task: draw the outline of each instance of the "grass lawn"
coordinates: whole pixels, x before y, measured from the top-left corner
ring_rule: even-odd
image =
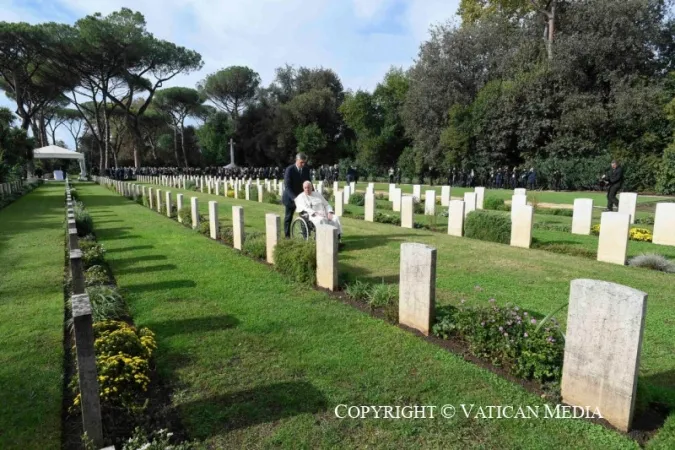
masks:
[[[161,375],[174,386],[173,404],[178,410],[191,437],[205,440],[207,448],[346,448],[363,447],[392,448],[637,448],[635,443],[618,434],[586,422],[570,420],[468,420],[461,415],[451,419],[405,420],[338,420],[333,411],[338,404],[359,405],[540,405],[540,398],[421,339],[331,299],[327,295],[289,282],[266,266],[241,255],[100,186],[80,185],[78,191],[93,217],[98,239],[107,249],[106,258],[128,298],[136,324],[155,330],[158,343],[157,362]],[[352,248],[341,257],[349,265],[368,249],[387,252],[393,228],[372,228],[382,235],[359,250],[356,242],[368,240],[369,234],[354,236],[358,224],[348,220]],[[246,205],[247,220],[251,225],[263,211]]]
[[[61,447],[61,417],[63,378],[63,329],[64,307],[63,291],[65,198],[63,183],[49,183],[19,199],[0,211],[0,343],[0,449],[57,449]]]
[[[577,278],[589,278],[615,282],[645,291],[649,294],[640,370],[640,382],[650,396],[675,407],[675,339],[672,332],[675,321],[675,311],[672,287],[675,275],[636,268],[624,267],[583,258],[532,249],[516,249],[509,246],[462,238],[457,238],[424,230],[411,230],[389,225],[342,218],[346,248],[339,255],[339,273],[373,282],[398,283],[400,243],[413,241],[427,244],[437,248],[437,304],[457,304],[461,299],[478,303],[485,302],[493,297],[501,304],[514,303],[526,309],[536,317],[542,317],[568,300],[570,281]],[[244,205],[246,230],[265,231],[265,213],[275,212],[283,216],[283,207],[279,206],[173,189],[174,194],[183,191],[185,205],[189,205],[189,198],[196,195],[200,200],[200,213],[208,215],[208,200],[218,200],[220,222],[231,225],[232,205]],[[597,246],[597,237],[535,229],[534,236],[542,243],[568,243],[595,250]],[[629,255],[644,252],[657,252],[675,258],[675,247],[659,246],[649,243],[629,241]],[[567,315],[564,310],[557,318],[564,323]]]

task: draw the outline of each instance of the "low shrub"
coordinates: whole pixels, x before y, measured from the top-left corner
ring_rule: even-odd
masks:
[[[536,380],[542,383],[559,381],[561,377],[564,347],[561,330],[554,318],[542,328],[538,330],[536,320],[516,306],[506,306],[502,307],[494,305],[494,299],[490,299],[490,306],[468,307],[463,302],[457,307],[448,307],[438,310],[436,323],[433,327],[433,332],[436,336],[446,339],[453,337],[459,338],[466,342],[474,355],[487,360],[493,364],[506,367],[515,375],[523,378]]]
[[[129,324],[119,321],[108,320],[94,323],[95,347],[100,399],[103,409],[113,409],[119,412],[135,414],[142,412],[147,405],[146,394],[150,381],[150,365],[149,360],[156,347],[154,334],[146,328],[138,330]],[[80,399],[77,378],[73,377],[70,386],[77,393],[74,403],[75,408],[80,406]]]
[[[128,317],[128,311],[126,303],[124,299],[116,288],[108,286],[103,285],[88,287],[86,290],[89,297],[92,309],[92,317],[94,322],[109,320],[120,320]]]
[[[210,236],[210,224],[208,219],[203,216],[200,216],[200,219],[199,224],[197,228],[197,231],[201,234],[206,236]]]
[[[506,244],[510,244],[511,226],[511,222],[508,215],[499,214],[487,211],[473,211],[466,216],[465,223],[465,237],[499,243]]]
[[[294,239],[281,239],[275,247],[274,255],[275,267],[279,272],[288,276],[295,281],[312,285],[316,284],[316,243],[312,240],[307,241]]]
[[[108,284],[110,280],[107,271],[105,267],[101,265],[93,265],[87,269],[84,274],[86,286],[96,286]]]
[[[355,281],[346,285],[344,289],[346,294],[348,298],[354,301],[367,302],[372,286],[368,283],[359,280],[355,280]]]
[[[529,193],[531,194],[527,194],[527,202],[536,210],[539,204],[539,197],[537,194]]]
[[[242,253],[260,260],[264,260],[266,257],[266,236],[260,233],[252,232],[247,235],[242,247]]]
[[[179,211],[177,213],[177,217],[180,217],[180,221],[181,220],[183,225],[191,228],[192,224],[192,220],[191,209],[189,208],[184,207]]]
[[[186,180],[185,183],[185,190],[197,190],[197,186],[195,182],[192,180]]]
[[[551,215],[558,216],[573,217],[573,209],[548,208],[537,208],[535,212],[538,214]]]
[[[374,221],[380,223],[391,224],[395,225],[400,226],[401,222],[401,220],[399,216],[391,214],[387,214],[378,212],[377,211],[374,217]]]
[[[82,253],[82,258],[83,268],[87,270],[93,266],[98,265],[102,265],[105,261],[105,249],[99,244],[94,241],[86,240],[82,240],[79,242]]]
[[[144,432],[142,428],[137,427],[134,431],[132,436],[124,443],[122,450],[189,450],[197,448],[197,444],[193,442],[182,442],[178,444],[173,444],[172,433],[165,429],[161,429],[148,435]]]
[[[643,217],[636,217],[635,220],[635,224],[644,225],[654,225],[655,221],[655,217],[651,215]]]
[[[379,193],[375,195],[376,200],[385,200],[387,199],[384,193]]]
[[[571,226],[565,224],[554,222],[547,222],[536,222],[532,225],[534,229],[539,229],[551,231],[567,232],[571,232]]]
[[[74,202],[77,201],[79,201],[79,194],[75,188],[71,188],[70,191],[71,197]]]
[[[280,204],[281,202],[279,196],[276,192],[270,191],[265,191],[263,194],[263,203],[276,204]]]
[[[219,229],[220,239],[223,243],[227,245],[232,247],[234,244],[234,239],[233,228],[230,226],[228,226],[221,224]]]
[[[359,206],[365,206],[365,194],[360,192],[356,192],[351,195],[350,200],[350,204],[351,204]]]
[[[397,285],[381,283],[372,286],[368,294],[368,303],[371,308],[384,308],[397,300],[398,294]]]
[[[663,256],[658,254],[642,254],[633,258],[628,261],[628,265],[634,267],[641,267],[653,270],[669,273],[675,273],[675,262],[669,260]]]
[[[532,242],[532,248],[543,250],[555,253],[564,254],[592,259],[596,259],[596,254],[593,250],[578,246],[568,244],[554,243],[542,243],[535,238]]]
[[[73,207],[78,235],[81,237],[93,233],[94,229],[93,221],[90,215],[86,210],[81,202],[75,202]]]
[[[491,196],[487,196],[484,200],[483,205],[483,209],[487,210],[506,211],[510,211],[510,206],[505,204],[505,200],[497,197]]]
[[[176,219],[177,215],[177,209],[176,205],[172,205],[170,218]],[[166,217],[167,213],[167,206],[164,202],[161,206],[161,209],[160,214]]]

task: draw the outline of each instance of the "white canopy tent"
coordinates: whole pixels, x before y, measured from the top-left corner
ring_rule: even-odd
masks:
[[[33,154],[34,158],[39,159],[78,159],[81,171],[80,177],[84,178],[87,176],[85,160],[84,154],[70,150],[54,145],[50,145],[45,147],[34,149]]]

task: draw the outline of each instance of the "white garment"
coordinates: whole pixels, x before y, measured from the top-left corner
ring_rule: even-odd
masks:
[[[309,218],[314,225],[326,224],[334,226],[338,229],[338,234],[342,235],[342,229],[338,217],[333,214],[333,220],[328,220],[328,214],[333,213],[333,209],[319,192],[313,191],[310,196],[303,192],[298,195],[295,199],[296,210],[298,213],[305,212],[308,214]]]

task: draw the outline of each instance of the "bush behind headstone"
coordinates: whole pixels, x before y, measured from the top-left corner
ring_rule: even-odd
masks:
[[[506,244],[510,244],[511,228],[511,222],[509,216],[482,210],[472,212],[466,217],[465,224],[465,237],[499,243]]]
[[[316,243],[312,240],[307,241],[291,239],[281,239],[275,248],[274,254],[275,268],[280,272],[288,276],[295,281],[312,285],[316,284]]]

